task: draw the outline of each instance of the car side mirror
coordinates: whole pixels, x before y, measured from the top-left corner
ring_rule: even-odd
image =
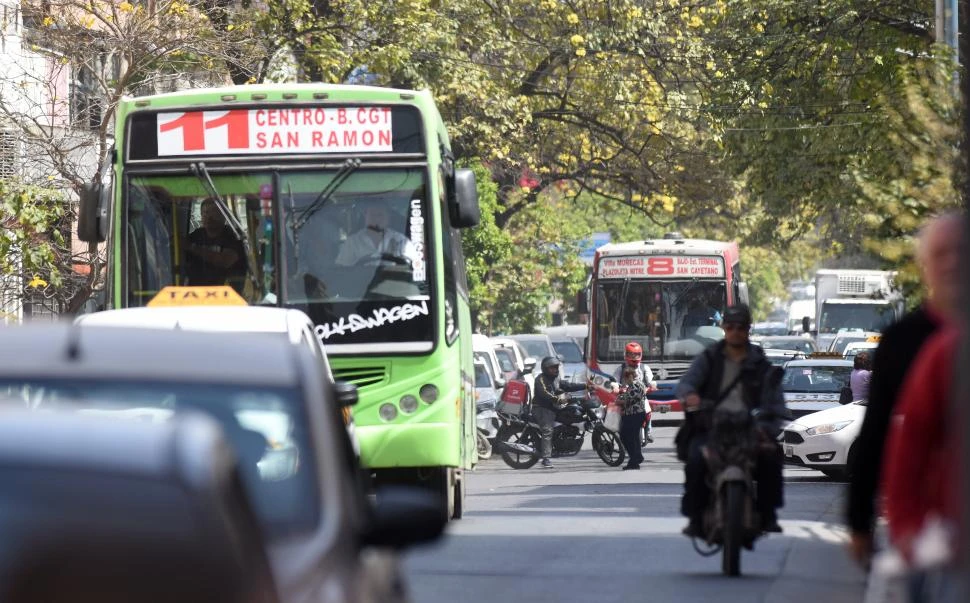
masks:
[[[525,373],[532,373],[537,363],[536,359],[532,357],[529,357],[524,360]]]
[[[442,507],[443,503],[431,490],[412,486],[385,486],[376,489],[376,500],[370,522],[362,535],[362,543],[368,546],[385,547],[399,550],[415,545],[433,542],[442,535],[447,521],[447,511]]]
[[[356,385],[342,381],[336,381],[333,386],[333,390],[338,406],[342,408],[356,405],[359,399]]]
[[[505,387],[507,383],[508,382],[504,379],[502,378],[499,378],[495,379],[494,384],[496,389],[501,389]]]

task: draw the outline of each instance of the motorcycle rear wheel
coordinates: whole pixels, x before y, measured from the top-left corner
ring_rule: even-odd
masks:
[[[728,576],[740,576],[740,553],[743,542],[744,522],[744,508],[745,486],[740,482],[728,482],[722,493],[724,499],[722,508],[725,514],[723,518],[723,536],[722,569],[723,573]]]
[[[497,437],[497,442],[521,443],[531,447],[534,453],[530,454],[520,453],[500,446],[502,459],[506,464],[514,469],[527,469],[535,465],[540,460],[540,451],[541,439],[538,432],[534,427],[529,426],[519,429],[510,426],[502,428]]]
[[[486,460],[490,458],[492,453],[492,446],[485,435],[480,430],[477,434],[477,449],[479,460]]]
[[[602,461],[609,466],[614,467],[620,466],[624,461],[626,457],[626,452],[622,445],[617,433],[606,429],[597,425],[593,432],[592,439],[592,445],[597,454]]]

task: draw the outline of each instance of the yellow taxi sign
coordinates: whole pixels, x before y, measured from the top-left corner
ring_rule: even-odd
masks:
[[[879,343],[881,340],[881,335],[871,335],[867,337],[866,342],[869,343]]]
[[[249,305],[231,286],[225,285],[220,286],[166,286],[153,298],[145,305],[149,307],[202,306],[206,306]]]

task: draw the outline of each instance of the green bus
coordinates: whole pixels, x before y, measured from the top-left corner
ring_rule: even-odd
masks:
[[[353,411],[363,464],[372,470],[376,481],[419,482],[438,491],[453,518],[462,516],[465,471],[476,463],[474,381],[468,296],[459,229],[476,225],[480,217],[473,172],[455,167],[446,128],[429,92],[347,85],[279,84],[191,90],[122,100],[118,108],[109,186],[94,183],[82,195],[78,227],[80,240],[107,243],[108,257],[105,308],[144,306],[165,286],[230,285],[249,302],[297,308],[309,314],[328,353],[335,378],[357,385],[359,400]]]

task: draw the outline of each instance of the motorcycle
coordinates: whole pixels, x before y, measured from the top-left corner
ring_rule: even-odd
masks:
[[[556,410],[556,418],[552,438],[552,457],[576,456],[581,449],[588,433],[592,433],[592,446],[601,460],[609,466],[616,467],[624,462],[626,453],[616,433],[607,429],[603,424],[604,408],[597,398],[586,395],[580,398],[569,397],[564,406]],[[504,462],[514,469],[528,469],[540,460],[541,436],[539,426],[528,405],[519,416],[500,412],[504,424],[499,431],[494,447],[501,455]]]
[[[496,406],[496,400],[481,400],[476,403],[477,451],[480,459],[487,459],[491,457],[493,449],[492,441],[497,437],[501,422],[500,416]]]
[[[704,540],[710,549],[702,550],[694,539],[695,550],[702,555],[709,556],[722,552],[722,570],[725,575],[737,577],[740,573],[740,556],[742,547],[752,551],[756,539],[763,533],[761,518],[757,511],[755,482],[753,478],[759,447],[776,445],[761,436],[757,424],[760,411],[733,411],[718,407],[712,411],[708,408],[711,424],[707,443],[702,448],[703,456],[708,468],[708,489],[710,496],[703,518]]]

